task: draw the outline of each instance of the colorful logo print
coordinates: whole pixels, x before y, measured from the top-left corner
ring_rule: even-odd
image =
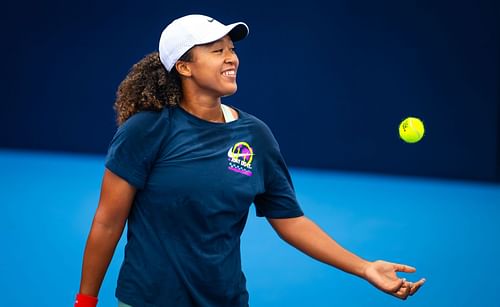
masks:
[[[252,176],[252,162],[254,154],[252,149],[247,142],[238,142],[228,150],[229,170],[248,176]]]

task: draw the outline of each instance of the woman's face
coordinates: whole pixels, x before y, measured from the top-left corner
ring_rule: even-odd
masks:
[[[191,74],[190,78],[196,90],[199,94],[213,96],[217,98],[230,95],[235,93],[237,89],[236,77],[239,61],[234,49],[234,45],[229,36],[226,36],[212,43],[196,46],[191,51],[192,61],[187,63],[190,68]]]

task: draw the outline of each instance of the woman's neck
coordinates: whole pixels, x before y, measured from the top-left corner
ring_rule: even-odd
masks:
[[[221,106],[220,98],[215,100],[211,99],[187,99],[185,98],[181,101],[179,106],[189,113],[201,119],[211,122],[220,123],[224,123],[225,121]]]

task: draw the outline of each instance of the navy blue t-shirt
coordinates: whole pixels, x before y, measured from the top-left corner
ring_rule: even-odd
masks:
[[[248,296],[245,277],[242,271],[240,255],[240,237],[246,222],[250,205],[255,203],[257,215],[272,218],[289,218],[304,215],[297,202],[291,180],[277,143],[268,127],[254,116],[239,110],[239,119],[229,123],[212,123],[193,116],[181,108],[174,107],[158,112],[141,112],[128,119],[117,131],[111,143],[106,160],[107,168],[138,189],[128,220],[127,244],[125,250],[125,257],[120,271],[116,293],[118,299],[135,307],[150,306],[164,307],[169,306],[248,306]]]

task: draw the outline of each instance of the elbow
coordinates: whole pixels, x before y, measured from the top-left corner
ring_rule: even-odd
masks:
[[[102,210],[98,209],[93,219],[92,228],[96,228],[109,234],[112,234],[117,232],[122,233],[128,216],[123,216],[112,214],[107,214]]]
[[[294,218],[278,219],[274,219],[270,220],[270,223],[279,237],[283,240],[289,243],[296,233],[300,230],[300,226],[306,221],[305,217],[301,216],[303,217]]]

